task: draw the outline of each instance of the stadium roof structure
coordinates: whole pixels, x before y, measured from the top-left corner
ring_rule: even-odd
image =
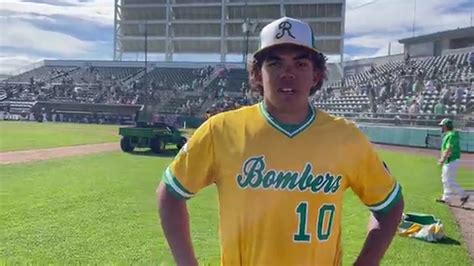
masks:
[[[469,37],[473,37],[474,35],[474,27],[467,27],[465,28],[458,28],[456,29],[439,32],[419,36],[407,38],[399,40],[399,43],[406,44],[412,44],[417,43],[442,39],[451,39]]]
[[[328,55],[341,55],[342,59],[346,0],[257,0],[253,1],[233,0],[115,0],[114,60],[121,60],[124,54],[141,54],[145,53],[165,55],[165,61],[173,61],[173,54],[209,54],[220,55],[220,62],[226,62],[227,55],[241,55],[244,60],[246,55],[256,50],[258,45],[258,34],[265,25],[277,18],[287,16],[302,19],[310,23],[314,30],[316,47]]]

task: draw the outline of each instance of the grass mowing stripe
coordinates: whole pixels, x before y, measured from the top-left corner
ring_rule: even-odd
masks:
[[[174,265],[173,261],[160,227],[157,213],[154,190],[171,158],[138,156],[118,152],[19,165],[2,166],[0,180],[1,209],[0,214],[0,252],[3,262],[28,262],[38,264],[56,263],[67,264],[84,264],[125,263]],[[451,244],[433,244],[405,238],[397,237],[385,257],[382,265],[407,265],[420,264],[443,265],[471,265],[464,244],[455,244],[462,241],[459,231],[447,207],[433,202],[441,190],[439,170],[432,158],[385,152],[380,153],[402,185],[406,204],[406,211],[436,214],[442,220]],[[204,190],[188,201],[191,220],[191,228],[195,250],[202,264],[219,264],[219,246],[217,230],[217,208],[216,189],[212,187]],[[369,211],[352,192],[347,191],[345,197],[343,226],[344,265],[348,265],[354,261],[363,243]],[[459,180],[467,180],[470,172],[462,170],[459,175]]]

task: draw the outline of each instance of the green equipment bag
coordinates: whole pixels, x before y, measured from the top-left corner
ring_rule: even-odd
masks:
[[[430,214],[412,213],[403,214],[402,220],[398,228],[398,235],[405,237],[410,237],[430,242],[437,242],[445,237],[444,226],[441,221],[434,216]]]

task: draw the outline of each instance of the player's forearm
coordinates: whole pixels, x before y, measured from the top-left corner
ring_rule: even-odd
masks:
[[[198,265],[194,253],[190,234],[189,219],[186,203],[184,200],[177,199],[167,191],[165,186],[162,182],[157,191],[157,197],[162,228],[171,250],[174,258],[177,265]]]
[[[368,227],[368,233],[362,250],[354,265],[379,265],[380,262],[393,239],[398,227],[402,215],[404,204],[403,199],[400,199],[400,202],[387,213],[383,215],[377,214],[372,214],[369,220]]]
[[[444,163],[449,157],[451,154],[451,149],[448,149],[448,150],[444,152],[440,160]]]

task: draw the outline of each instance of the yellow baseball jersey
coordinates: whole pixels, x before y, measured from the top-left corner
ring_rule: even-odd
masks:
[[[342,256],[341,237],[342,204],[344,191],[350,187],[369,209],[376,212],[387,212],[401,197],[401,188],[378,157],[371,144],[362,132],[352,123],[312,108],[305,121],[297,126],[282,125],[267,112],[263,104],[258,104],[213,116],[196,131],[164,173],[163,178],[168,191],[183,199],[190,199],[203,188],[212,184],[217,186],[219,205],[219,225],[222,265],[340,265]]]

